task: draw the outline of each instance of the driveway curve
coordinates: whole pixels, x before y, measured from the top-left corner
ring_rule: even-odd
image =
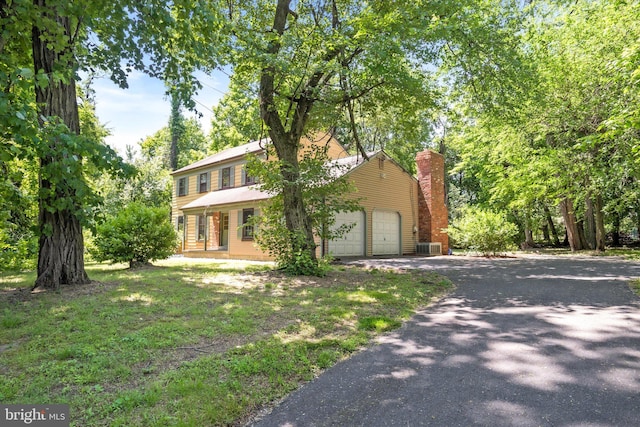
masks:
[[[640,300],[629,290],[628,281],[640,276],[640,264],[616,258],[532,256],[494,259],[453,257],[374,259],[358,260],[351,263],[379,268],[416,268],[434,270],[450,278],[458,286],[451,294],[418,313],[400,329],[379,339],[377,344],[330,369],[288,397],[268,415],[254,424],[260,426],[634,426],[640,425]]]

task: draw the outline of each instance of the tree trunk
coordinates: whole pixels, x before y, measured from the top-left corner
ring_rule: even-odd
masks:
[[[586,200],[585,223],[585,238],[589,249],[596,249],[596,225],[594,204],[591,196],[588,196]]]
[[[559,247],[560,243],[559,236],[552,217],[548,207],[544,203],[543,207],[547,223],[553,237],[553,243],[554,245]]]
[[[276,150],[279,159],[282,163],[281,172],[284,181],[283,196],[285,223],[293,238],[290,242],[295,252],[307,252],[311,259],[316,261],[316,247],[311,220],[306,210],[302,194],[302,189],[299,179],[298,147],[311,110],[315,101],[314,93],[323,77],[322,73],[313,74],[296,100],[291,122],[286,130],[283,121],[278,112],[278,106],[275,100],[275,75],[276,71],[274,65],[269,65],[261,70],[259,89],[260,111],[262,119],[269,128],[269,135]],[[273,31],[281,36],[284,34],[289,13],[291,0],[278,0],[276,7],[273,26]],[[267,53],[274,56],[279,53],[281,46],[278,38],[274,38],[267,47]],[[301,232],[304,236],[303,242],[295,238],[296,232]]]
[[[581,220],[577,222],[578,237],[579,236],[581,248],[585,250],[590,248],[586,239],[584,225],[584,220]]]
[[[545,225],[542,226],[542,230],[543,236],[544,239],[547,244],[551,244],[551,240],[549,232],[549,226],[545,224]]]
[[[535,243],[533,239],[533,234],[531,217],[528,211],[524,215],[524,219],[523,224],[525,240],[522,248],[531,248],[535,247]]]
[[[533,233],[531,229],[527,226],[524,231],[525,235],[525,243],[524,241],[525,248],[533,248],[535,247],[535,243],[533,239]]]
[[[636,223],[637,235],[639,241],[640,239],[640,207],[637,207],[636,210]]]
[[[560,208],[565,224],[567,235],[567,240],[572,251],[576,251],[584,249],[581,242],[578,227],[578,225],[573,207],[572,201],[565,197],[560,203]]]
[[[174,171],[178,169],[178,145],[182,132],[182,128],[180,108],[180,103],[179,98],[175,95],[171,95],[171,113],[169,125],[170,125],[170,139],[171,137],[169,156],[169,165],[171,170]]]
[[[74,198],[73,190],[54,185],[43,171],[73,153],[63,154],[56,146],[62,143],[56,135],[46,141],[50,149],[40,159],[39,237],[38,276],[33,287],[56,289],[62,284],[87,284],[89,280],[84,268],[84,249],[82,227],[73,207],[55,208],[57,201],[64,199]],[[65,81],[56,80],[53,73],[74,70],[73,57],[69,48],[54,50],[55,43],[49,41],[57,36],[47,30],[34,26],[32,30],[32,49],[35,72],[44,71],[49,77],[48,86],[36,85],[36,99],[41,117],[58,117],[67,127],[71,133],[78,135],[80,130],[75,82],[72,75]],[[64,30],[64,35],[71,40],[72,34],[69,18],[58,16],[57,11],[47,8],[45,0],[34,0],[34,4],[44,10],[58,27]]]
[[[602,197],[599,195],[597,195],[594,200],[595,222],[595,249],[598,251],[605,251],[605,234],[604,217]]]
[[[298,141],[292,141],[276,143],[272,135],[271,137],[279,157],[282,162],[281,173],[284,181],[283,194],[283,199],[285,222],[287,227],[290,232],[295,232],[299,231],[303,233],[305,238],[302,243],[295,239],[292,242],[295,252],[301,251],[307,252],[312,260],[316,261],[316,244],[314,238],[312,224],[308,214],[305,208],[301,185],[299,183],[300,176],[297,156],[298,154]]]
[[[614,212],[613,215],[612,224],[613,228],[612,233],[612,246],[617,247],[621,246],[620,237],[620,215],[616,212]]]

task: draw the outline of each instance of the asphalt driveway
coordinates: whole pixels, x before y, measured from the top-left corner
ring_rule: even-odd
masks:
[[[361,260],[354,263],[380,267],[432,269],[447,276],[457,285],[457,289],[437,303],[419,312],[402,328],[381,338],[378,344],[335,366],[290,396],[255,425],[262,426],[640,426],[640,300],[628,289],[628,279],[640,276],[640,264],[613,258],[547,257],[493,259],[450,257]]]

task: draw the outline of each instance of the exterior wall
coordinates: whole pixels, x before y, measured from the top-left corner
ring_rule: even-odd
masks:
[[[448,213],[445,201],[445,178],[444,157],[440,154],[430,150],[426,150],[417,154],[416,158],[420,190],[419,195],[419,210],[420,214],[419,225],[419,234],[420,242],[441,242],[442,254],[447,254],[449,249],[448,235],[442,230],[447,228],[448,224]]]
[[[418,171],[418,181],[382,152],[377,154],[351,171],[348,176],[357,189],[353,196],[361,199],[360,203],[365,213],[366,245],[366,255],[371,256],[373,252],[373,212],[377,210],[396,212],[400,215],[401,239],[401,254],[415,254],[417,241],[440,242],[444,253],[448,252],[448,236],[440,230],[447,227],[447,214],[444,189],[444,159],[437,153],[428,150],[417,155]],[[174,188],[172,198],[172,223],[176,226],[178,217],[184,215],[186,223],[184,256],[192,256],[270,260],[269,256],[259,250],[253,241],[243,241],[237,230],[239,212],[248,205],[217,206],[207,213],[208,226],[207,249],[204,252],[204,241],[197,241],[197,214],[204,211],[195,209],[185,215],[180,208],[206,194],[198,192],[198,175],[205,172],[210,172],[209,191],[218,191],[220,171],[225,167],[234,166],[234,187],[241,186],[245,159],[235,158],[212,165],[206,165],[174,176]],[[303,147],[327,144],[329,157],[340,158],[348,155],[342,146],[328,134],[319,134],[315,141],[303,140]],[[229,213],[229,235],[227,248],[219,248],[219,216],[221,212]],[[188,195],[177,197],[177,183],[181,177],[189,177]]]
[[[211,213],[206,217],[209,222],[206,251],[205,249],[204,240],[197,241],[197,210],[190,211],[187,215],[187,233],[183,255],[187,257],[232,258],[262,260],[272,260],[273,258],[259,249],[253,240],[243,240],[238,226],[241,220],[241,216],[243,208],[254,208],[259,216],[259,210],[257,206],[249,205],[237,206],[218,207],[216,212]],[[220,247],[220,230],[221,226],[220,219],[223,213],[229,215],[228,243],[226,247]]]
[[[209,173],[209,191],[219,191],[219,182],[221,170],[227,167],[234,166],[233,187],[237,187],[242,186],[242,174],[246,160],[237,160],[224,162],[189,171],[181,174],[175,175],[173,179],[172,203],[171,207],[172,217],[172,225],[177,226],[177,218],[182,215],[181,207],[203,196],[206,192],[198,193],[198,183],[199,175],[203,173]],[[186,196],[178,196],[177,191],[179,179],[188,177],[188,191]]]
[[[382,169],[378,158],[385,157],[384,153],[380,153],[366,162],[365,162],[348,175],[358,190],[353,196],[364,198],[360,203],[366,213],[366,256],[372,256],[372,216],[374,210],[386,210],[400,213],[401,241],[401,254],[415,254],[417,239],[417,235],[414,230],[418,223],[417,201],[418,193],[418,188],[416,180],[406,172],[391,159],[384,160]]]
[[[199,198],[205,194],[198,192],[198,183],[199,175],[203,173],[210,173],[210,178],[209,187],[210,191],[218,191],[220,175],[222,169],[230,166],[234,166],[234,183],[233,187],[238,187],[242,185],[243,168],[246,163],[244,158],[236,158],[214,164],[207,165],[181,173],[177,174],[173,176],[173,185],[171,211],[171,220],[174,227],[177,227],[178,217],[182,215],[181,207]],[[328,145],[328,156],[333,159],[348,156],[344,148],[339,142],[328,133],[316,133],[312,140],[304,137],[301,142],[302,148],[300,156],[304,155],[303,151],[310,148],[313,144],[321,146]],[[200,243],[195,240],[196,227],[195,222],[195,216],[190,216],[190,220],[187,225],[187,239],[185,239],[185,250],[194,250],[204,246],[204,243]],[[188,177],[188,188],[187,195],[183,196],[178,196],[177,191],[179,179]]]
[[[313,145],[324,147],[326,144],[327,148],[327,154],[329,159],[338,159],[344,157],[348,157],[349,155],[344,148],[330,133],[324,132],[318,132],[310,139],[305,137],[301,141],[301,149],[299,155],[300,160],[304,155],[304,154],[310,150]]]
[[[197,238],[197,229],[198,215],[190,214],[185,216],[187,222],[186,227],[186,232],[183,251],[196,250],[205,250],[205,239],[199,240]],[[219,213],[217,212],[206,214],[207,227],[206,246],[206,250],[214,250],[219,248]]]
[[[252,207],[257,210],[257,207],[253,206],[244,206],[237,209],[233,209],[229,211],[229,256],[233,258],[241,258],[263,260],[271,260],[272,258],[258,248],[254,240],[243,240],[238,229],[240,217],[243,208],[247,208]],[[259,216],[259,211],[255,213]]]

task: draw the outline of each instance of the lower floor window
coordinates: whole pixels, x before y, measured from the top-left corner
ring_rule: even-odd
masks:
[[[243,209],[242,214],[242,240],[253,240],[254,236],[254,226],[249,222],[250,218],[254,216],[254,208],[249,208],[247,209]]]
[[[205,239],[206,229],[206,216],[204,215],[199,215],[198,218],[198,225],[197,230],[198,228],[197,239],[199,240],[203,240]]]

